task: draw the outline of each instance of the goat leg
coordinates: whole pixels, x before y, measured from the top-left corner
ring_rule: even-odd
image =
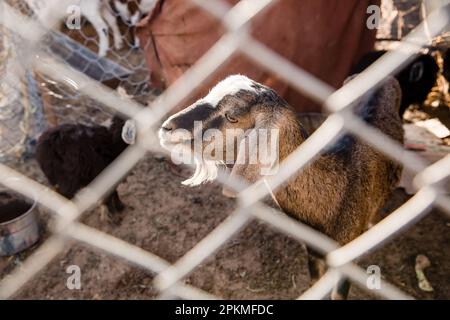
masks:
[[[348,295],[350,288],[350,283],[347,278],[344,278],[339,280],[337,284],[333,289],[332,293],[331,294],[331,299],[334,300],[347,300]]]
[[[104,222],[108,221],[109,223],[110,219],[110,215],[109,211],[108,206],[103,203],[101,203],[100,206],[100,221]]]
[[[307,247],[308,255],[308,267],[311,279],[311,286],[315,284],[326,272],[326,264],[324,259],[322,255],[313,249]],[[331,294],[331,300],[346,300],[349,292],[350,286],[350,282],[346,279],[340,279],[334,288]]]
[[[109,48],[109,38],[108,27],[100,13],[98,3],[95,1],[84,2],[83,0],[82,5],[82,11],[87,19],[92,25],[96,31],[99,37],[99,46],[98,55],[101,57],[105,57]]]
[[[123,48],[123,41],[122,36],[119,29],[116,18],[111,12],[109,6],[104,5],[102,9],[102,15],[106,22],[113,32],[114,45],[115,49],[119,50]]]
[[[107,214],[108,220],[115,224],[116,224],[120,223],[121,219],[120,214],[117,214],[124,210],[125,206],[124,205],[120,200],[117,191],[115,190],[114,192],[105,199],[104,203],[106,206],[107,210]]]
[[[114,202],[115,212],[121,212],[125,209],[125,205],[123,203],[120,199],[117,191],[116,190],[112,193],[111,198],[112,196],[112,201]]]
[[[326,271],[326,264],[324,258],[323,260],[323,256],[313,249],[309,247],[307,247],[308,257],[308,267],[310,275],[310,282],[311,286],[315,284],[325,273]]]

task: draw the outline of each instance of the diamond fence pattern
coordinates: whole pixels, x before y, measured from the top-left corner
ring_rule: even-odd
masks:
[[[101,58],[96,54],[99,42],[92,27],[85,19],[81,19],[79,29],[72,30],[65,28],[60,31],[56,29],[43,36],[35,48],[31,48],[19,35],[2,27],[0,39],[0,49],[2,53],[0,61],[4,61],[0,75],[7,71],[12,74],[11,68],[19,67],[13,62],[26,60],[30,49],[37,49],[72,67],[99,82],[112,86],[122,86],[130,96],[141,102],[147,101],[151,93],[149,85],[149,72],[143,57],[143,51],[134,44],[133,26],[127,24],[120,18],[118,13],[111,12],[117,15],[117,24],[121,29],[121,36],[124,43],[122,49],[117,49],[111,44],[108,49],[107,59]],[[34,138],[42,132],[47,125],[54,126],[60,121],[92,124],[94,116],[98,121],[104,121],[111,117],[111,113],[94,99],[86,99],[71,81],[56,82],[44,74],[28,72],[26,81],[9,76],[7,82],[2,82],[3,102],[0,98],[0,106],[15,104],[15,108],[0,107],[0,122],[5,129],[0,147],[0,159],[7,161],[15,161],[19,158],[25,158],[31,156],[33,151]],[[24,0],[2,0],[1,5],[8,4],[26,17],[34,18],[36,16]],[[45,117],[43,112],[48,111],[47,105],[52,105],[51,113]],[[33,0],[39,5],[46,2],[39,0]],[[21,126],[21,131],[13,130],[17,126]],[[42,99],[38,96],[39,91],[42,95]]]
[[[256,219],[266,222],[282,232],[326,255],[328,271],[318,282],[301,295],[299,299],[320,299],[326,296],[340,278],[345,276],[365,289],[367,273],[355,264],[354,260],[385,242],[429,212],[430,207],[436,206],[450,215],[450,199],[439,184],[450,175],[450,155],[430,166],[419,157],[354,116],[350,109],[353,103],[381,84],[386,76],[401,68],[433,37],[448,29],[450,16],[450,4],[435,11],[419,26],[402,41],[396,50],[386,55],[367,70],[338,90],[333,88],[294,65],[252,38],[249,33],[252,20],[276,1],[272,0],[242,0],[232,8],[220,0],[191,0],[196,4],[221,20],[227,32],[200,60],[146,108],[95,81],[56,57],[39,45],[48,32],[35,21],[17,11],[4,1],[1,9],[0,24],[32,48],[20,61],[23,69],[35,70],[57,82],[68,83],[77,88],[77,92],[110,108],[114,112],[132,118],[137,122],[139,138],[137,144],[129,147],[87,187],[83,189],[70,201],[0,162],[0,183],[28,197],[36,196],[40,204],[55,214],[57,223],[52,226],[52,236],[46,241],[18,268],[0,281],[0,298],[10,298],[62,251],[69,240],[78,241],[122,259],[156,274],[154,283],[162,298],[206,299],[219,298],[192,286],[183,283],[184,278],[252,220]],[[96,204],[148,151],[168,152],[158,148],[157,127],[166,114],[198,87],[236,52],[242,53],[269,71],[276,74],[299,91],[323,105],[329,116],[316,132],[281,164],[278,174],[250,186],[238,179],[229,179],[222,174],[218,176],[220,182],[239,192],[238,209],[174,264],[170,264],[152,253],[78,222],[81,215]],[[405,169],[416,174],[414,181],[417,193],[406,203],[359,237],[341,247],[336,242],[306,225],[262,203],[262,199],[310,162],[344,133],[351,133],[403,165]],[[396,299],[412,298],[383,280],[381,289],[374,292],[383,298]],[[14,72],[10,72],[10,77],[16,76]]]

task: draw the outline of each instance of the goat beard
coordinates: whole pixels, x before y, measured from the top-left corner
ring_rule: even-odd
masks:
[[[214,160],[204,159],[201,157],[194,156],[195,166],[196,166],[194,174],[188,179],[182,182],[183,185],[189,186],[193,187],[216,179],[218,175],[219,167],[220,163]]]
[[[172,152],[177,151],[171,155],[179,155],[171,160],[176,164],[186,164],[191,166],[195,166],[195,170],[192,176],[186,180],[181,183],[184,185],[194,187],[202,184],[208,182],[215,180],[218,176],[219,167],[224,163],[216,160],[208,159],[204,158],[202,154],[198,154],[192,150],[190,145],[184,144],[178,144],[172,145],[165,143],[160,143],[164,148]],[[183,157],[181,153],[191,160],[187,162],[183,161]],[[191,162],[193,159],[193,163]]]

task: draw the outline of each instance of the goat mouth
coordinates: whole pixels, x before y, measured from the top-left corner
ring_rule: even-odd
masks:
[[[170,150],[171,149],[179,145],[188,145],[192,144],[192,140],[193,141],[191,137],[183,136],[178,136],[173,134],[169,132],[166,132],[162,129],[160,129],[158,134],[159,136],[160,145],[165,148]]]

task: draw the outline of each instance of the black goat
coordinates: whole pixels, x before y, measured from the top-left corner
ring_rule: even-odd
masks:
[[[41,168],[51,185],[62,195],[69,199],[73,198],[80,189],[86,186],[108,166],[127,146],[122,137],[123,120],[118,117],[114,117],[109,128],[104,126],[89,126],[78,124],[64,124],[50,129],[43,133],[38,140],[36,151],[36,158]],[[104,199],[103,204],[106,204],[109,213],[121,212],[125,207],[120,200],[116,189]],[[105,208],[102,204],[102,216]]]
[[[396,79],[399,81],[402,92],[402,100],[399,112],[402,117],[407,108],[412,104],[423,104],[431,90],[434,86],[437,80],[439,68],[435,60],[432,56],[425,54],[421,54],[395,75]],[[361,73],[368,67],[388,51],[382,50],[380,51],[372,51],[365,55],[352,69],[351,74]]]
[[[447,49],[443,57],[444,62],[443,67],[443,75],[448,82],[450,83],[450,49]],[[450,93],[450,89],[449,87],[449,91]]]

